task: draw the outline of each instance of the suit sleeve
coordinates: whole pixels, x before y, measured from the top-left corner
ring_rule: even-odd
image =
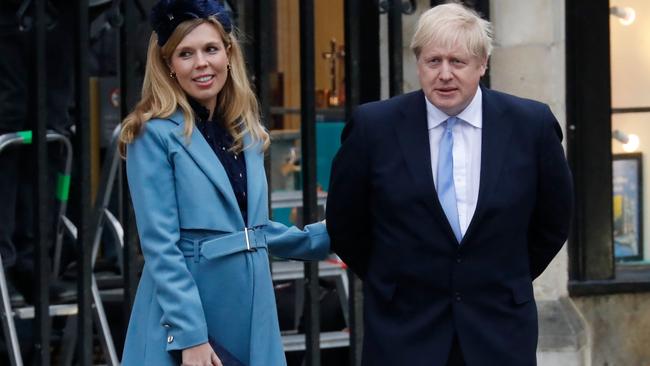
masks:
[[[330,237],[332,249],[347,265],[354,272],[363,279],[367,270],[371,247],[370,202],[370,164],[369,153],[366,147],[368,143],[361,122],[358,109],[343,131],[341,148],[337,153],[333,162],[326,209],[327,227]]]
[[[264,233],[268,243],[270,253],[275,256],[294,259],[305,260],[323,260],[329,255],[330,243],[328,234],[325,225],[321,223],[306,225],[303,231],[294,226],[288,227],[281,223],[271,221],[264,229]]]
[[[529,229],[529,257],[531,277],[535,279],[542,273],[561,248],[568,238],[573,205],[573,194],[571,174],[561,145],[562,137],[561,128],[549,108],[545,106],[541,140],[538,158],[539,171],[536,203]]]
[[[146,267],[155,283],[155,294],[163,312],[161,326],[167,327],[168,337],[167,351],[178,350],[208,342],[207,326],[198,290],[193,278],[186,265],[184,257],[177,244],[180,237],[180,228],[174,176],[174,168],[169,158],[167,141],[160,136],[160,132],[148,121],[144,132],[127,149],[127,175],[142,249],[146,263]]]

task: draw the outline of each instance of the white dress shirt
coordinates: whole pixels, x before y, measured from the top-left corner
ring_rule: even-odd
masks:
[[[453,127],[453,174],[461,234],[465,235],[475,211],[477,203],[480,182],[482,127],[482,94],[479,86],[474,97],[468,106],[456,116],[459,120]],[[427,117],[432,171],[435,185],[437,189],[437,173],[439,144],[444,131],[443,124],[450,116],[438,109],[425,97],[427,112]]]

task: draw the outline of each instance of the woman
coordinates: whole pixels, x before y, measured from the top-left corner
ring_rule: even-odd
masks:
[[[259,366],[285,365],[269,268],[267,247],[274,256],[313,260],[325,258],[329,250],[329,239],[323,223],[307,225],[303,231],[269,221],[263,155],[270,138],[260,123],[256,99],[249,86],[241,50],[233,33],[230,19],[216,0],[161,1],[153,8],[151,18],[154,31],[151,37],[141,100],[122,125],[122,151],[126,154],[128,179],[145,263],[128,329],[123,358],[123,365],[221,365],[225,359],[236,358],[244,365]]]

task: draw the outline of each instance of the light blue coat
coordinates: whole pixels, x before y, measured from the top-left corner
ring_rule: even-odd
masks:
[[[245,224],[227,175],[216,155],[200,133],[195,132],[188,141],[183,134],[184,125],[182,113],[177,112],[168,119],[155,119],[146,123],[144,133],[127,147],[127,174],[145,263],[127,333],[122,362],[125,366],[178,365],[172,354],[180,355],[180,350],[207,342],[209,335],[248,366],[273,366],[286,364],[281,342],[267,249],[275,256],[308,260],[324,259],[329,251],[329,239],[324,224],[307,225],[303,230],[268,221],[268,191],[263,162],[263,153],[258,144],[245,150],[249,222]],[[250,251],[246,250],[246,233],[249,238],[248,245],[259,248]],[[252,232],[244,233],[245,227],[256,229]]]

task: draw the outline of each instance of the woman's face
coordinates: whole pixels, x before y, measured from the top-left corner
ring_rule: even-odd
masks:
[[[216,97],[223,87],[228,77],[227,66],[229,62],[226,48],[220,35],[215,26],[209,23],[202,23],[183,38],[174,51],[170,59],[170,70],[176,74],[176,78],[182,89],[190,96],[207,108],[212,116],[216,103]]]

